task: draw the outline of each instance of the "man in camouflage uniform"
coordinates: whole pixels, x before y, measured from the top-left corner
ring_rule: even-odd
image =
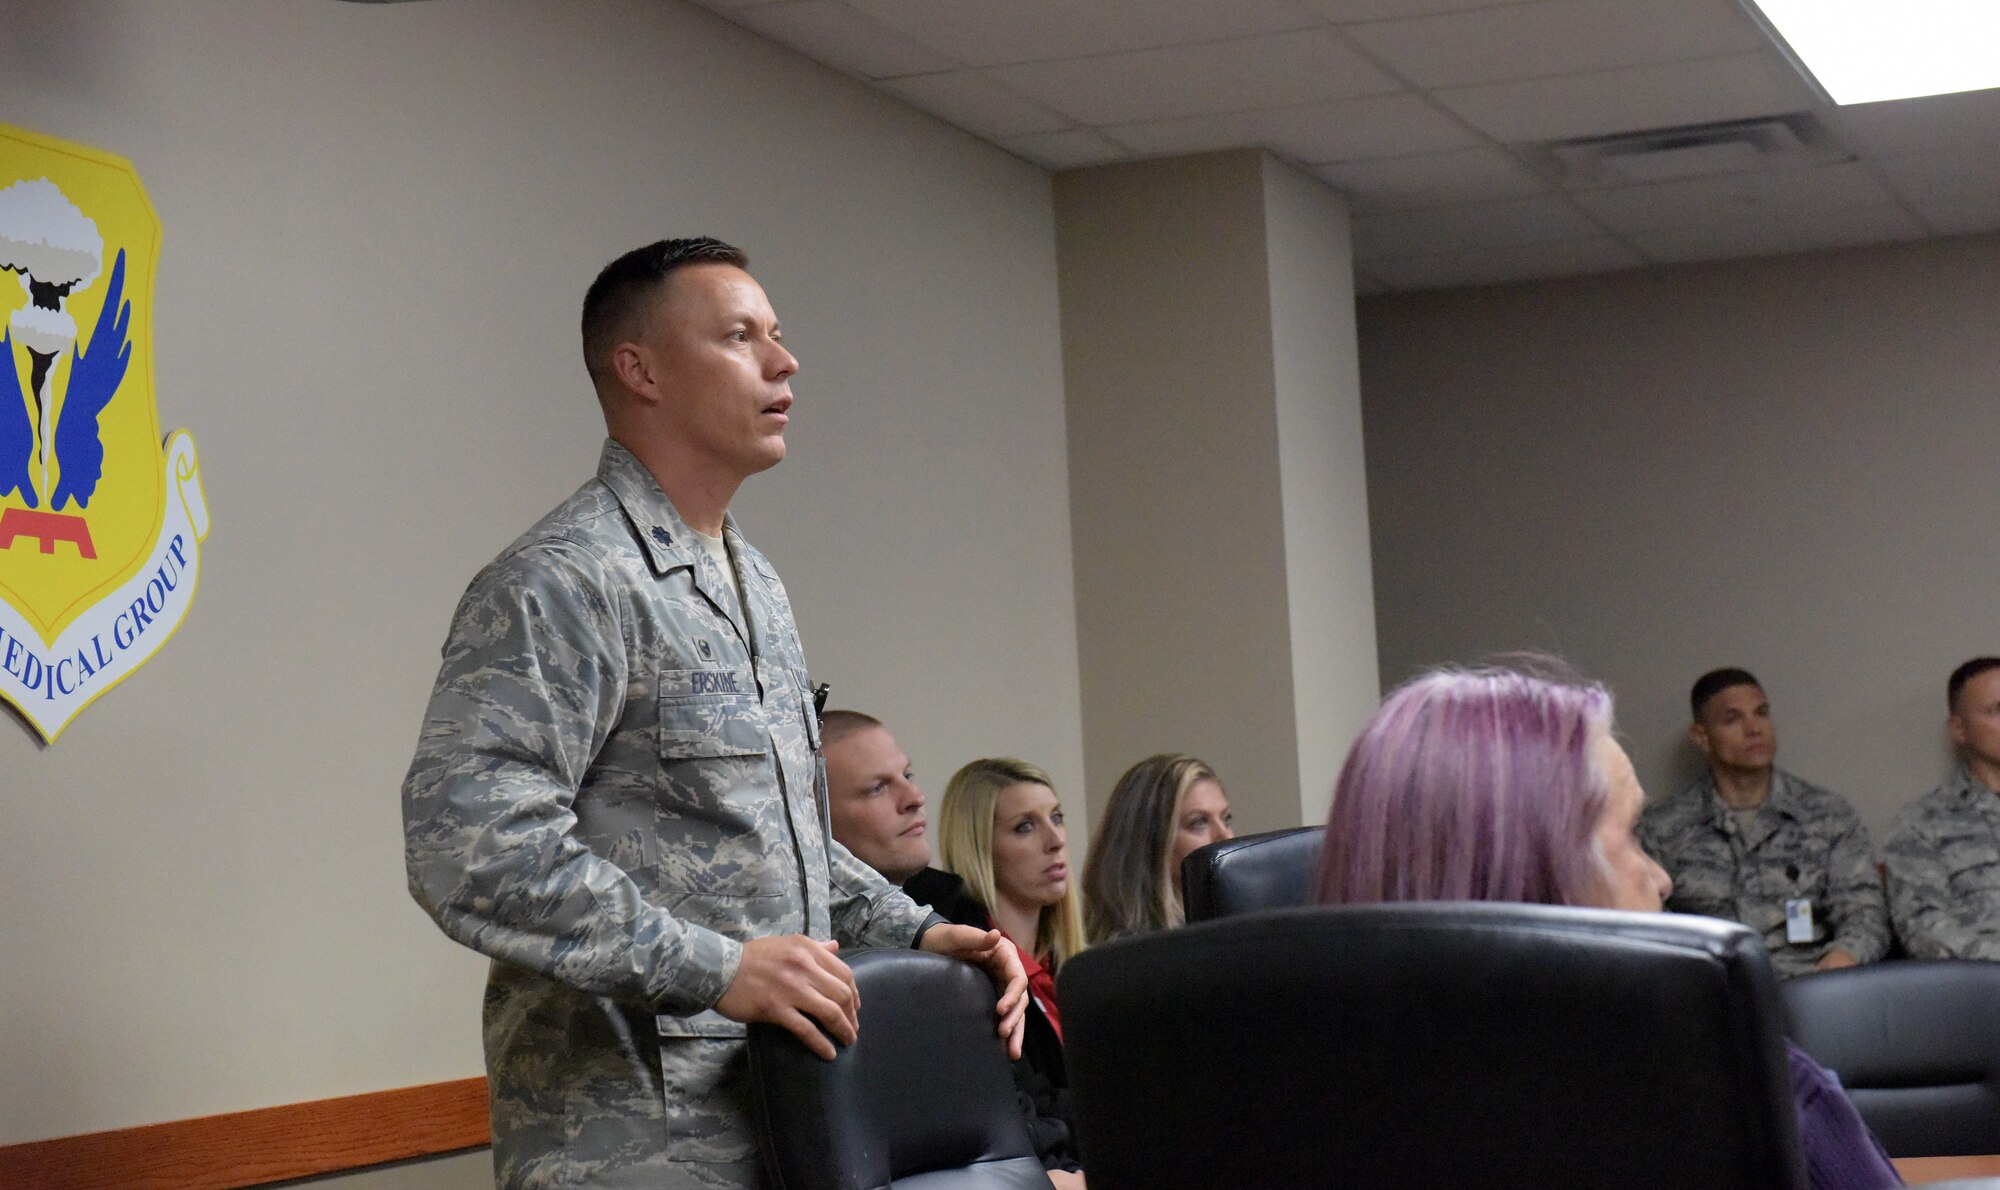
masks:
[[[1690,739],[1707,760],[1708,774],[1678,795],[1647,806],[1638,825],[1639,840],[1673,878],[1667,909],[1739,921],[1762,934],[1776,972],[1782,978],[1880,960],[1888,950],[1888,917],[1865,829],[1846,800],[1775,767],[1776,739],[1767,698],[1754,676],[1737,668],[1703,674],[1691,691]]]
[[[825,1058],[856,1038],[856,992],[835,943],[927,949],[981,963],[1002,986],[999,1026],[1017,1052],[1026,978],[1000,934],[940,923],[828,837],[815,710],[788,597],[770,564],[740,536],[725,509],[743,479],[782,460],[795,360],[782,346],[775,316],[738,250],[706,239],[659,242],[607,265],[584,302],[583,345],[609,431],[597,475],[478,574],[459,605],[403,795],[410,890],[450,937],[493,958],[483,1009],[497,1184],[506,1187],[752,1187],[761,1183],[746,1104],[745,1022],[780,1023]]]
[[[1898,933],[1912,957],[2000,960],[2000,680],[2000,657],[1979,657],[1960,665],[1948,679],[1948,729],[1962,760],[1951,779],[1901,810],[1893,824],[1884,849],[1890,903]]]

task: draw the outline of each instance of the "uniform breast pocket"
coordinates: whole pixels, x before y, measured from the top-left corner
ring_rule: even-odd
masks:
[[[661,670],[659,701],[659,792],[655,812],[662,885],[682,893],[735,898],[769,896],[785,888],[786,872],[781,845],[786,837],[769,713],[758,697],[754,679],[748,669]],[[726,919],[693,918],[729,934]]]
[[[750,670],[695,669],[691,670],[661,670],[659,677],[659,754],[665,760],[761,756],[769,750],[768,731]]]
[[[1957,848],[1945,847],[1941,851],[1949,876],[1949,887],[1954,896],[1963,898],[1969,903],[1983,895],[1990,895],[2000,888],[2000,856],[1989,846],[1971,845]]]

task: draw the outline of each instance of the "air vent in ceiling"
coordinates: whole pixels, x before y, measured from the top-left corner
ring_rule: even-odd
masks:
[[[1660,129],[1519,147],[1523,157],[1547,177],[1570,187],[1643,183],[1760,170],[1790,168],[1852,159],[1850,155],[1812,114],[1798,114]]]

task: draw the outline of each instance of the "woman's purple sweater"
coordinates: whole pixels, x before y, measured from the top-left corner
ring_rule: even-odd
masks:
[[[1788,1040],[1787,1051],[1801,1139],[1811,1190],[1874,1190],[1905,1185],[1880,1144],[1834,1076]]]

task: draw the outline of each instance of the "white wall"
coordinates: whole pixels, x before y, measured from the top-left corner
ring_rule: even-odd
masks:
[[[2000,650],[1993,594],[2000,589],[1993,479],[2000,454],[2000,238],[1991,236],[1363,302],[1362,369],[1383,679],[1401,682],[1415,666],[1525,648],[1557,651],[1613,686],[1642,780],[1655,797],[1676,790],[1697,768],[1683,739],[1690,682],[1712,666],[1741,665],[1760,675],[1773,701],[1782,766],[1848,795],[1876,836],[1897,807],[1934,785],[1946,767],[1944,679],[1961,659]]]
[[[454,600],[476,567],[591,473],[602,430],[576,354],[576,309],[594,270],[619,251],[665,235],[712,233],[746,246],[802,361],[789,461],[744,489],[738,519],[787,577],[816,677],[890,721],[933,783],[976,752],[1019,752],[1080,788],[1082,764],[1051,205],[1046,174],[672,0],[449,0],[397,6],[271,0],[30,3],[0,4],[0,109],[11,122],[132,158],[165,225],[156,325],[161,422],[196,434],[213,518],[199,597],[170,646],[43,749],[22,725],[0,723],[0,791],[14,841],[0,876],[0,1067],[18,1076],[0,1103],[0,1143],[477,1075],[480,960],[447,942],[405,896],[397,795]]]

